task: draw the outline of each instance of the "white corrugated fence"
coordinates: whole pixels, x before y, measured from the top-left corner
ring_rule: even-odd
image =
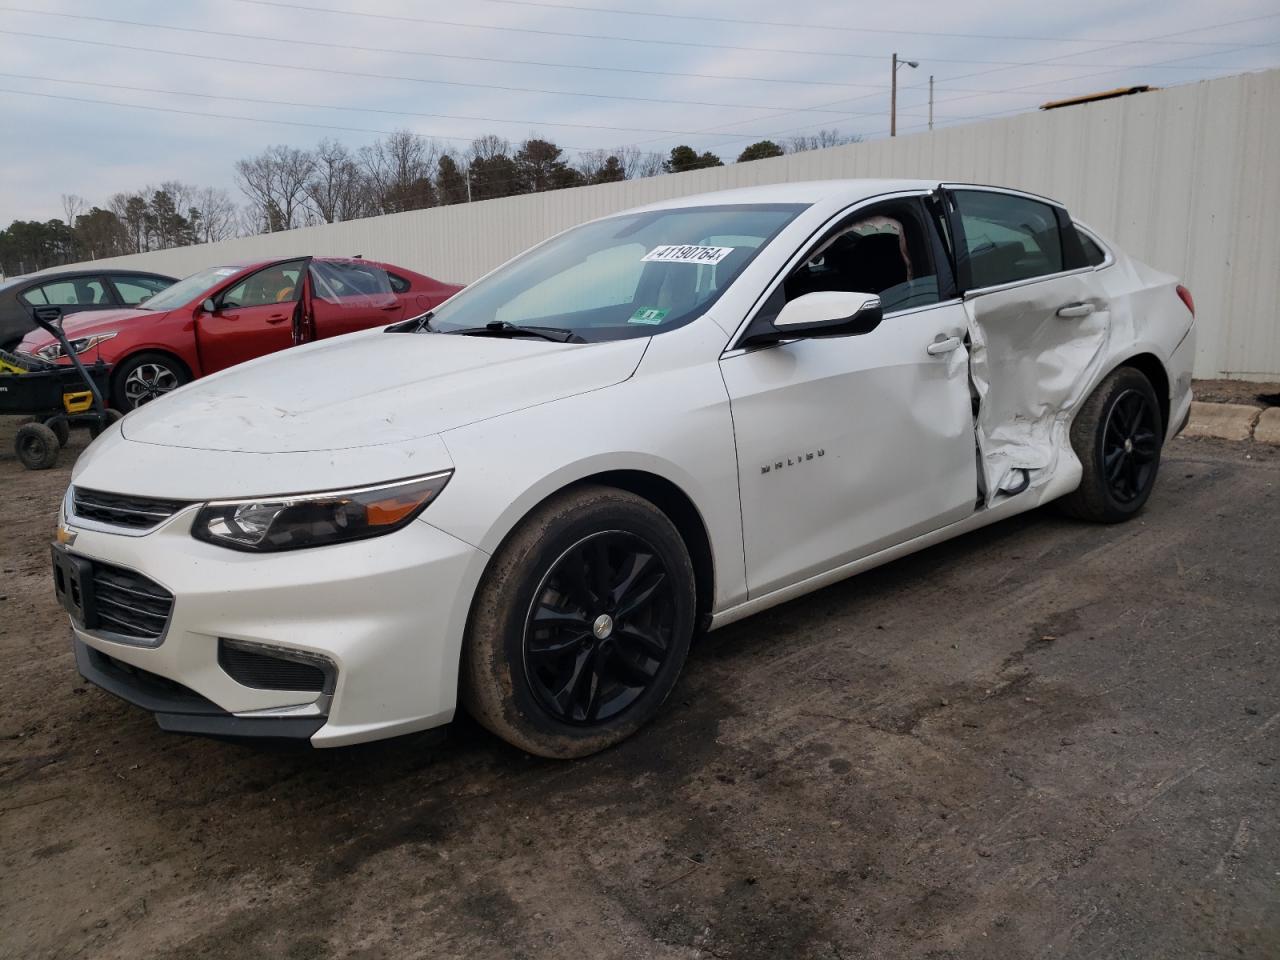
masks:
[[[1152,266],[1182,277],[1195,296],[1200,323],[1196,376],[1280,380],[1280,69],[1192,84],[1106,101],[688,173],[403,213],[100,261],[182,275],[222,262],[290,254],[359,255],[402,265],[441,279],[469,282],[534,242],[585,220],[674,196],[772,182],[851,177],[908,177],[996,184],[1030,190],[1063,201],[1074,215]]]

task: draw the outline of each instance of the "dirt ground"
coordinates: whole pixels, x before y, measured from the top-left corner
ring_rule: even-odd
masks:
[[[1267,407],[1280,406],[1280,383],[1262,383],[1237,380],[1199,380],[1194,383],[1195,399],[1207,402],[1218,402],[1235,403]]]
[[[1167,450],[1160,485],[1141,519],[1116,528],[1078,524],[1043,510],[927,551],[703,638],[662,718],[631,741],[589,761],[560,763],[530,759],[461,721],[441,741],[424,736],[333,752],[271,752],[160,733],[148,716],[79,680],[49,582],[46,546],[73,456],[43,475],[23,472],[10,452],[10,427],[0,431],[0,956],[30,958],[753,958],[1277,958],[1280,948],[1280,448],[1179,439]]]

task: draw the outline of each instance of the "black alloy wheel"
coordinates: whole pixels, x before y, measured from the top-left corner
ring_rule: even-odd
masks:
[[[1102,439],[1102,459],[1108,490],[1119,504],[1131,504],[1145,493],[1155,476],[1159,453],[1159,414],[1143,393],[1135,389],[1127,389],[1113,401],[1108,413]]]
[[[1124,522],[1141,511],[1156,485],[1164,432],[1164,412],[1150,379],[1135,367],[1121,366],[1106,376],[1076,412],[1070,428],[1071,445],[1081,465],[1081,478],[1078,488],[1060,500],[1059,505],[1067,514],[1081,519],[1105,523]]]
[[[615,718],[642,697],[654,682],[671,650],[678,612],[673,584],[655,548],[635,533],[603,530],[576,542],[555,561],[536,590],[525,626],[523,646],[525,674],[537,702],[550,716],[563,723],[589,726]]]
[[[538,756],[564,759],[588,756],[622,742],[655,717],[675,686],[687,657],[698,616],[698,584],[688,546],[670,517],[653,502],[633,492],[601,484],[581,484],[552,495],[525,516],[494,552],[473,598],[460,666],[460,699],[472,717],[509,743]]]

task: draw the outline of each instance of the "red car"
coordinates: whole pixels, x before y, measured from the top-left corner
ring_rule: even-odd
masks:
[[[84,361],[102,360],[112,365],[109,404],[125,413],[191,380],[295,344],[393,323],[432,309],[462,288],[399,267],[358,259],[298,257],[214,267],[185,278],[130,309],[107,310],[67,317],[64,321],[66,336]],[[69,364],[57,342],[42,331],[33,331],[22,342],[18,351]]]

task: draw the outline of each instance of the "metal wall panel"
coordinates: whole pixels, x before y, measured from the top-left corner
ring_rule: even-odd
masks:
[[[1186,85],[1119,99],[700,171],[386,216],[100,261],[185,275],[218,262],[303,253],[364,256],[400,264],[442,279],[468,282],[548,235],[595,217],[674,196],[771,182],[850,177],[917,177],[999,184],[1031,190],[1063,201],[1074,214],[1150,265],[1182,277],[1195,296],[1200,323],[1196,376],[1280,380],[1280,69]]]

